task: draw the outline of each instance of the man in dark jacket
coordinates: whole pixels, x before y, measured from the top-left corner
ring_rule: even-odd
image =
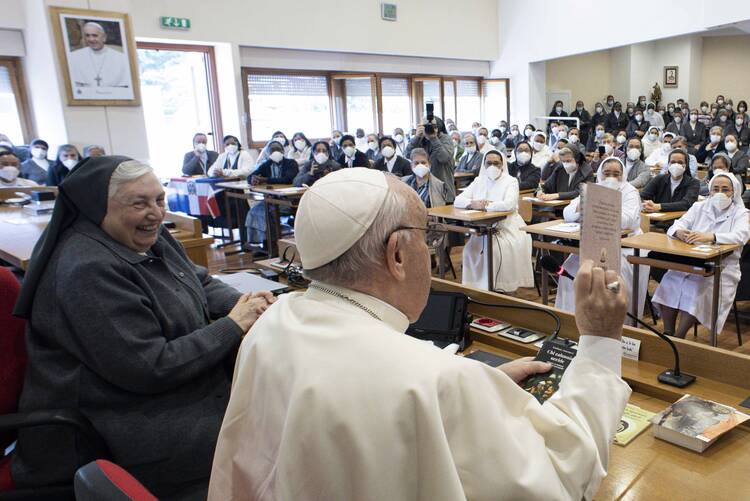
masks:
[[[682,149],[674,149],[668,157],[669,172],[655,176],[641,192],[641,198],[643,202],[643,212],[663,212],[686,211],[697,201],[701,183],[690,175],[689,166],[689,158],[687,152]]]
[[[206,134],[202,133],[196,133],[193,138],[193,150],[184,155],[182,171],[185,176],[207,175],[208,168],[215,162],[218,157],[218,153],[211,150],[207,150],[207,143],[208,139]]]
[[[377,170],[387,171],[399,177],[403,177],[411,175],[412,171],[410,162],[401,156],[396,155],[396,143],[390,136],[384,136],[379,141],[379,149],[382,155],[374,163],[373,168]]]
[[[608,114],[605,123],[605,131],[616,135],[618,131],[626,129],[630,120],[626,113],[622,112],[622,106],[620,102],[615,102],[614,105],[613,111]]]
[[[591,129],[591,121],[592,119],[590,113],[585,109],[583,101],[576,101],[576,107],[569,116],[577,118],[581,121],[578,126],[581,135],[580,140],[581,144],[586,146]]]

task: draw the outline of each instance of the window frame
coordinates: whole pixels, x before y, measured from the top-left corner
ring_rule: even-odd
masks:
[[[223,149],[222,139],[224,135],[219,95],[215,53],[214,47],[209,45],[200,45],[137,41],[136,44],[136,51],[139,49],[190,52],[203,52],[207,77],[207,82],[209,101],[209,112],[211,124],[213,131],[204,131],[213,135],[215,148],[219,151]]]
[[[35,125],[33,121],[26,88],[25,78],[20,57],[6,57],[4,56],[0,58],[0,66],[6,67],[8,71],[12,89],[16,100],[16,105],[19,115],[24,143],[29,144],[36,136],[36,132]]]
[[[482,78],[480,82],[481,113],[484,121],[485,109],[485,105],[484,84],[489,83],[504,82],[506,91],[506,115],[505,119],[509,127],[511,123],[510,120],[510,78]]]

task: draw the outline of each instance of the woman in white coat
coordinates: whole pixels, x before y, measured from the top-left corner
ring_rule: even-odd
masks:
[[[723,260],[717,324],[717,331],[721,332],[732,305],[741,275],[739,260],[744,246],[750,237],[750,226],[748,222],[748,211],[742,202],[740,181],[732,174],[722,172],[715,173],[709,184],[710,198],[696,203],[666,231],[668,235],[691,244],[738,244],[742,246]],[[711,309],[713,294],[713,277],[706,277],[670,270],[664,276],[654,295],[652,302],[659,305],[664,323],[664,332],[683,338],[697,321],[707,328],[711,328]],[[681,321],[676,325],[679,312]]]
[[[641,202],[638,190],[624,179],[624,166],[622,161],[614,156],[604,160],[597,171],[597,183],[612,189],[620,191],[622,198],[621,227],[623,231],[627,231],[629,236],[641,234],[640,223]],[[555,307],[570,312],[575,312],[575,289],[571,280],[560,276],[555,302]],[[632,249],[623,248],[619,272],[626,290],[631,292],[633,284],[632,265],[627,262],[627,256],[633,254]],[[565,222],[580,222],[583,209],[580,205],[581,197],[576,197],[563,211]],[[642,315],[647,290],[649,271],[649,267],[641,266],[639,272],[639,296],[641,300],[638,306],[638,316]],[[579,255],[571,253],[564,263],[564,268],[575,277],[580,265]],[[628,300],[632,297],[628,291]]]
[[[238,138],[232,135],[228,135],[223,138],[224,152],[222,152],[208,170],[208,177],[239,177],[246,178],[251,172],[255,170],[255,163],[251,155],[245,150],[243,150]]]
[[[462,284],[486,290],[488,273],[493,273],[495,289],[504,292],[512,292],[521,287],[534,287],[531,258],[532,244],[530,235],[520,230],[525,224],[517,212],[519,189],[517,179],[509,174],[507,168],[508,163],[504,154],[497,150],[491,150],[485,154],[479,174],[473,181],[454,201],[454,207],[459,208],[490,211],[510,211],[514,213],[497,224],[493,242],[493,270],[486,269],[485,240],[483,236],[472,235],[463,250],[463,263]]]
[[[539,129],[532,134],[531,143],[533,151],[531,160],[532,164],[541,169],[552,159],[553,153],[552,151],[546,143],[546,136],[544,132]]]

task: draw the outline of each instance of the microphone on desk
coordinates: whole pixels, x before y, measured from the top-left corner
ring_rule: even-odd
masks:
[[[668,369],[657,376],[657,379],[662,383],[682,388],[687,386],[694,382],[697,377],[681,372],[679,354],[676,346],[670,338],[642,321],[627,311],[626,315],[640,325],[656,335],[669,344],[673,352],[675,361],[673,369]],[[548,255],[541,257],[540,264],[545,271],[558,277],[565,277],[574,280],[574,276],[569,273],[554,257]]]

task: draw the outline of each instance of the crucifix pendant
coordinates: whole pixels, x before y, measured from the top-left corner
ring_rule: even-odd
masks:
[[[102,77],[98,75],[97,76],[94,80],[97,82],[97,87],[100,87],[101,85]]]

